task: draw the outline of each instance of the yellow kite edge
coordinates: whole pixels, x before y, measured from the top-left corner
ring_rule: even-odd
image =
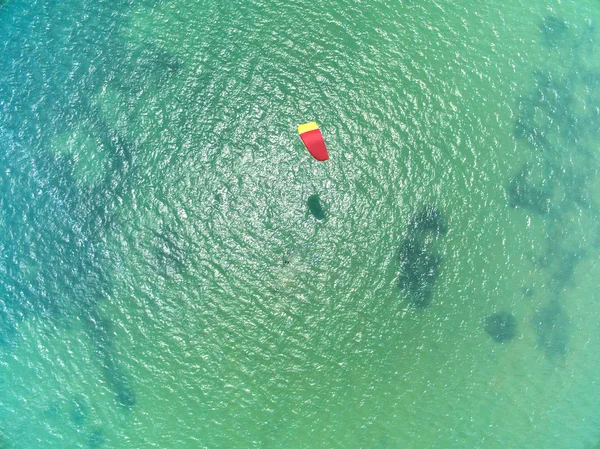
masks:
[[[319,128],[316,122],[307,122],[309,123],[302,124],[298,126],[298,134],[302,134],[306,132],[314,130],[319,129]]]

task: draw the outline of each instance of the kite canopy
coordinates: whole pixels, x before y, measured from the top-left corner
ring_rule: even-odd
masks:
[[[307,149],[314,158],[319,161],[325,161],[329,158],[327,149],[322,135],[316,122],[309,122],[298,126],[298,133]]]

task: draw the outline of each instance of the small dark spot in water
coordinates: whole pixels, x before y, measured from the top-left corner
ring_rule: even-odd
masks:
[[[157,57],[157,61],[158,65],[162,68],[162,70],[168,73],[176,74],[180,72],[180,71],[183,66],[183,62],[177,57],[169,54],[165,52],[161,52]]]
[[[182,60],[165,49],[151,44],[148,44],[132,58],[133,66],[128,80],[124,82],[124,87],[131,89],[153,83],[161,85],[169,82],[171,78],[179,73],[184,65]]]
[[[535,129],[527,138],[527,140],[532,147],[541,152],[546,153],[551,153],[555,151],[553,146],[547,138],[548,130],[539,130],[545,127],[541,127]]]
[[[571,281],[577,266],[586,254],[582,251],[567,251],[560,257],[557,269],[552,275],[552,284],[556,292],[559,292]]]
[[[290,263],[289,260],[284,260],[283,264],[284,263],[285,264],[289,264]]]
[[[564,20],[553,16],[546,16],[543,20],[539,27],[540,32],[542,37],[542,41],[545,46],[550,48],[555,47],[564,42],[568,34],[568,28]]]
[[[95,449],[100,447],[104,445],[105,441],[104,429],[100,428],[96,428],[90,435],[88,439],[88,447],[92,449]]]
[[[78,427],[82,427],[85,423],[87,415],[87,407],[84,400],[81,398],[74,398],[69,402],[68,410],[70,418],[74,425]]]
[[[562,168],[559,172],[561,184],[562,184],[566,199],[573,205],[583,210],[588,210],[592,208],[592,202],[589,191],[589,187],[590,177],[584,173],[575,171],[573,168],[561,167]]]
[[[433,295],[434,285],[436,280],[440,273],[441,257],[430,250],[426,249],[420,241],[416,239],[409,238],[404,241],[400,251],[400,258],[401,266],[398,284],[409,301],[415,308],[425,308],[431,303]]]
[[[526,286],[521,289],[521,292],[524,298],[529,298],[533,297],[535,293],[535,289],[532,287]]]
[[[113,386],[117,391],[117,403],[122,407],[127,409],[131,409],[136,403],[136,398],[135,394],[129,385],[126,378],[120,372],[120,377],[112,381]]]
[[[89,330],[94,346],[94,350],[102,368],[103,373],[106,380],[115,393],[117,405],[130,410],[136,403],[136,398],[128,380],[121,367],[114,351],[110,329],[111,323],[101,317],[98,313],[94,311],[90,315],[88,324],[91,326]]]
[[[569,79],[551,74],[543,71],[536,71],[532,74],[536,84],[531,96],[537,107],[539,113],[534,117],[537,123],[549,131],[550,129],[555,130],[557,126],[562,127],[567,127],[573,124],[572,106],[574,97],[573,92],[573,82]]]
[[[165,226],[159,231],[153,231],[154,238],[150,242],[153,246],[152,250],[158,267],[164,275],[171,270],[180,273],[185,272],[187,268],[186,261],[189,256],[187,251],[188,243],[183,240],[180,234],[169,226]]]
[[[59,416],[60,408],[58,404],[59,403],[53,402],[46,407],[45,406],[44,413],[44,417],[47,419],[55,419]]]
[[[515,131],[515,136],[519,138],[529,138],[531,135],[536,133],[534,120],[535,118],[535,110],[536,106],[533,100],[528,97],[520,97],[517,104],[517,117]]]
[[[548,358],[554,358],[558,356],[563,356],[566,354],[568,337],[568,328],[569,320],[558,299],[553,299],[540,309],[534,316],[532,322],[538,338],[537,340],[538,346],[545,353]]]
[[[560,154],[559,148],[550,143],[550,137],[558,132],[570,142],[577,140],[581,126],[579,125],[580,119],[573,113],[574,95],[574,88],[573,81],[569,78],[557,76],[541,71],[535,71],[533,75],[535,86],[529,95],[520,97],[517,103],[516,124],[514,133],[517,138],[524,139],[535,149],[543,153]]]
[[[309,197],[307,201],[307,205],[311,214],[318,220],[323,220],[325,217],[325,213],[323,208],[321,204],[320,198],[318,194],[314,194]]]
[[[0,348],[4,347],[13,346],[17,332],[17,321],[15,318],[14,313],[10,313],[11,311],[4,308],[3,301],[0,301]]]
[[[417,232],[426,232],[430,231],[435,233],[435,235],[443,234],[447,234],[447,227],[445,218],[439,209],[433,206],[426,206],[411,217],[408,228],[410,233]]]
[[[487,317],[484,323],[484,329],[496,342],[503,343],[512,340],[516,336],[517,322],[513,314],[502,312],[491,315]]]
[[[549,213],[550,207],[550,196],[546,189],[535,185],[529,168],[526,166],[521,169],[519,173],[510,179],[508,186],[506,188],[509,206],[515,208],[521,208],[530,212],[541,215]]]

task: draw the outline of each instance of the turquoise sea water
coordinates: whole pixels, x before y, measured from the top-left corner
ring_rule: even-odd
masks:
[[[600,113],[600,3],[593,1],[460,1],[248,1],[0,0],[0,448],[600,448],[600,184],[598,180]],[[296,134],[297,124],[317,120],[331,152],[328,163],[313,162]]]

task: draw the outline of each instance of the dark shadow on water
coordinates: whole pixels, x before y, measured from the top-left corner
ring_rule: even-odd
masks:
[[[400,250],[400,274],[398,280],[399,286],[411,305],[417,308],[424,308],[430,305],[433,297],[435,283],[440,273],[441,257],[430,250],[426,249],[418,239],[410,238],[404,240]]]
[[[589,67],[590,57],[596,55],[598,38],[595,26],[588,24],[581,27],[570,27],[560,18],[548,15],[539,26],[543,46],[564,56],[564,65],[560,67],[541,67],[532,73],[534,86],[529,93],[518,98],[515,128],[515,138],[526,141],[532,151],[531,156],[537,161],[535,165],[526,164],[510,178],[506,186],[507,205],[543,217],[547,246],[547,250],[532,259],[537,267],[546,271],[553,299],[535,315],[538,344],[549,355],[564,354],[567,342],[567,319],[561,295],[572,283],[578,263],[589,255],[593,246],[582,237],[578,242],[572,216],[587,215],[586,219],[596,220],[598,209],[592,190],[598,167],[598,156],[590,142],[595,141],[600,123],[600,113],[595,107],[581,107],[596,104],[600,101],[600,72]],[[599,231],[591,241],[600,241]],[[581,29],[578,37],[572,34]]]
[[[16,325],[21,321],[34,315],[57,320],[68,319],[79,314],[82,307],[91,307],[109,287],[104,272],[106,261],[100,248],[96,233],[86,234],[83,229],[97,230],[90,222],[96,221],[93,216],[81,215],[81,198],[69,182],[71,178],[57,167],[46,172],[33,157],[28,157],[23,148],[0,140],[0,165],[4,168],[0,174],[0,231],[2,235],[0,261],[0,342],[9,343],[14,337]]]
[[[307,206],[310,213],[314,218],[320,221],[325,219],[326,215],[319,196],[318,194],[313,194],[308,198],[307,202]]]
[[[514,133],[516,138],[526,140],[535,149],[544,153],[549,154],[557,151],[550,142],[550,136],[557,134],[567,138],[569,142],[576,141],[581,132],[579,120],[573,113],[574,95],[574,84],[573,77],[566,77],[537,70],[532,75],[536,85],[528,95],[519,97],[517,104],[517,115]]]
[[[121,85],[121,89],[130,94],[135,94],[141,90],[161,88],[159,89],[164,89],[173,78],[179,74],[184,65],[183,61],[159,45],[147,42],[140,45],[126,61],[125,72],[129,75],[120,78]]]
[[[152,231],[153,237],[151,244],[151,251],[155,258],[156,269],[164,276],[168,276],[170,269],[177,273],[182,274],[187,270],[187,263],[192,260],[191,255],[188,255],[189,249],[185,242],[171,226],[163,225],[159,231]]]
[[[590,194],[590,182],[593,176],[583,172],[576,172],[575,169],[568,167],[559,172],[559,179],[565,196],[566,202],[565,206],[569,207],[573,207],[588,211],[592,210],[596,206]]]
[[[566,42],[568,35],[568,27],[563,19],[553,16],[546,16],[538,27],[540,32],[543,45],[548,48],[554,48]]]
[[[88,329],[93,345],[95,354],[100,363],[105,379],[115,393],[115,399],[118,405],[129,410],[135,405],[136,401],[135,394],[118,360],[114,347],[111,334],[111,326],[110,322],[101,317],[97,311],[91,311],[88,316]]]
[[[550,212],[550,201],[551,197],[548,186],[538,186],[538,181],[533,179],[531,169],[525,164],[518,173],[511,178],[506,188],[507,199],[509,206],[514,208],[523,209],[534,214],[543,215]]]
[[[106,441],[104,429],[100,428],[97,428],[93,430],[88,438],[88,448],[95,449],[103,447]]]
[[[111,259],[105,250],[106,235],[112,227],[119,204],[117,198],[122,198],[129,188],[130,151],[121,137],[100,125],[99,140],[109,147],[111,168],[107,174],[106,183],[88,189],[79,187],[67,165],[47,152],[32,154],[14,142],[0,139],[0,165],[4,168],[0,173],[0,231],[4,237],[0,244],[0,345],[5,349],[10,348],[18,338],[17,328],[21,321],[35,316],[54,321],[58,326],[68,328],[76,317],[86,317],[96,348],[95,353],[101,363],[106,382],[114,389],[118,404],[129,409],[135,404],[135,397],[118,362],[108,335],[104,330],[108,325],[106,320],[98,322],[96,309],[99,301],[112,296],[110,274]],[[70,413],[74,426],[80,426],[85,418],[85,410],[74,404]]]
[[[536,86],[532,93],[532,97],[537,107],[543,112],[537,120],[543,119],[545,124],[554,128],[559,127],[563,128],[568,128],[573,125],[574,119],[572,112],[574,96],[572,79],[554,75],[543,71],[537,71],[532,74],[535,80]]]
[[[595,104],[600,96],[600,77],[586,69],[577,58],[584,58],[590,50],[589,45],[594,39],[591,28],[587,28],[579,40],[574,40],[573,48],[566,48],[570,39],[568,26],[563,21],[554,17],[547,17],[539,28],[546,48],[561,49],[571,60],[565,61],[567,71],[571,63],[570,73],[559,73],[552,68],[537,70],[532,74],[535,86],[528,95],[518,98],[515,137],[526,141],[530,146],[533,156],[539,161],[535,166],[525,165],[509,179],[506,189],[508,206],[544,217],[547,248],[542,255],[534,258],[534,263],[546,272],[551,290],[551,300],[538,309],[531,320],[537,339],[537,346],[548,358],[553,360],[565,357],[568,349],[569,331],[569,320],[562,297],[567,287],[571,285],[578,265],[589,253],[589,243],[582,239],[578,241],[571,223],[573,214],[585,214],[596,216],[598,209],[590,192],[590,183],[595,179],[598,163],[598,156],[588,145],[585,139],[596,136],[600,119],[600,114],[592,108],[585,110],[574,100],[582,95],[585,104]]]
[[[514,132],[516,138],[523,138],[527,139],[535,135],[540,132],[535,129],[535,121],[534,123],[536,109],[536,105],[533,99],[529,97],[521,96],[517,102],[517,115],[516,124]]]
[[[433,232],[435,236],[442,234],[446,234],[448,230],[445,217],[440,210],[433,206],[426,206],[411,217],[408,227],[408,232],[411,234],[416,233]]]
[[[567,250],[559,256],[558,265],[551,278],[551,284],[555,294],[560,294],[565,287],[570,283],[575,273],[576,268],[579,263],[585,257],[586,253],[585,251],[579,251]]]
[[[532,298],[535,294],[535,288],[531,286],[525,286],[521,288],[521,290],[522,296],[525,298]]]
[[[73,397],[69,402],[67,406],[68,412],[69,417],[74,426],[78,428],[82,428],[86,423],[88,419],[89,410],[88,409],[87,403],[83,397]]]
[[[499,343],[507,342],[515,338],[517,331],[517,322],[515,316],[507,312],[499,312],[501,313],[496,313],[486,318],[484,322],[484,329],[489,336],[495,341]]]
[[[11,346],[15,343],[15,339],[17,335],[17,327],[23,316],[17,311],[8,307],[3,297],[0,301],[0,348],[3,348]]]
[[[66,328],[81,317],[94,344],[94,353],[102,368],[103,380],[114,390],[117,404],[128,409],[135,404],[135,396],[111,340],[108,319],[99,320],[98,303],[111,295],[111,261],[106,248],[107,237],[114,228],[121,203],[131,190],[134,179],[133,163],[136,145],[106,122],[94,100],[103,89],[120,85],[120,79],[129,79],[124,68],[127,64],[139,64],[137,75],[140,83],[166,83],[182,69],[182,62],[157,47],[148,49],[136,59],[129,44],[123,42],[117,31],[131,6],[128,2],[117,0],[108,9],[103,2],[89,3],[83,11],[63,2],[32,4],[15,17],[0,63],[0,218],[0,351],[10,351],[19,338],[18,325],[32,316]],[[58,137],[75,129],[90,136],[106,157],[105,177],[94,185],[83,185],[74,177],[72,160],[66,155],[55,154],[52,147]],[[66,422],[78,428],[88,425],[86,402],[74,397],[67,410]],[[27,25],[50,17],[61,17],[60,21],[50,21],[47,27],[32,27]],[[24,86],[29,74],[34,74],[26,88],[14,90],[13,86]],[[18,118],[11,110],[19,110]]]
[[[552,299],[537,311],[531,321],[536,333],[538,346],[545,354],[550,359],[562,358],[566,357],[568,339],[569,319],[563,307],[558,299]]]
[[[441,210],[431,204],[422,207],[410,217],[407,228],[407,235],[401,244],[399,252],[400,267],[398,279],[398,284],[403,294],[412,306],[418,309],[427,308],[431,303],[433,298],[435,283],[440,274],[442,258],[435,249],[438,237],[448,232],[447,220]]]

